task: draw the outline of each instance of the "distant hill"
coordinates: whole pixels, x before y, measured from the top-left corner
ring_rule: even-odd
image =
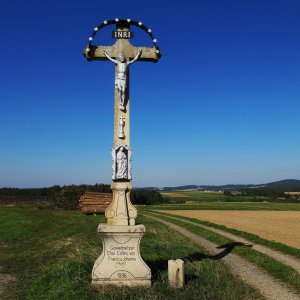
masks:
[[[188,190],[192,190],[201,189],[217,191],[222,190],[239,190],[242,188],[256,187],[252,184],[245,185],[227,184],[229,185],[186,185],[182,186],[166,187],[163,188],[164,191],[178,190],[179,191]]]
[[[300,191],[300,180],[290,179],[285,179],[287,180],[283,180],[270,183],[266,184],[267,187],[277,189],[282,189],[288,191]]]
[[[168,191],[175,190],[179,191],[186,190],[190,190],[203,189],[216,191],[223,190],[238,190],[246,188],[256,188],[263,187],[273,189],[277,189],[285,191],[300,191],[300,180],[292,179],[287,179],[283,180],[269,183],[255,184],[238,184],[216,185],[188,185],[168,187],[161,188],[160,190]],[[159,189],[154,187],[153,187],[153,189]],[[151,189],[149,187],[145,189]]]

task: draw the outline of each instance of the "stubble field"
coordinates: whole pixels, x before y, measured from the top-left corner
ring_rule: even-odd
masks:
[[[223,225],[235,229],[252,233],[268,240],[273,240],[300,249],[300,211],[237,211],[229,210],[225,211],[211,210],[207,210],[203,211],[199,210],[164,210],[163,212],[207,221]]]

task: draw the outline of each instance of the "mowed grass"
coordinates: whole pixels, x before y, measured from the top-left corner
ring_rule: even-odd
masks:
[[[144,259],[151,268],[153,279],[152,289],[142,289],[116,288],[107,290],[103,292],[96,292],[90,288],[91,272],[95,259],[101,254],[101,242],[96,232],[97,224],[105,221],[103,216],[86,216],[78,211],[58,211],[33,207],[10,207],[0,206],[0,225],[1,255],[0,259],[1,273],[15,275],[17,280],[10,284],[1,296],[4,299],[148,299],[261,299],[260,295],[254,290],[238,279],[233,276],[221,260],[211,260],[205,250],[200,248],[186,238],[158,222],[145,218],[139,217],[137,222],[145,224],[147,231],[141,242],[141,252]],[[167,260],[181,258],[186,261],[186,288],[182,290],[172,290],[168,288],[167,279]]]
[[[176,204],[170,205],[166,204],[158,205],[150,205],[142,207],[140,209],[161,210],[171,210],[169,209],[176,210],[265,210],[288,211],[300,211],[300,203],[285,203],[263,202],[196,202],[192,204]]]

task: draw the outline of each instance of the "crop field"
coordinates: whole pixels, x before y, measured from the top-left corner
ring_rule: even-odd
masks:
[[[285,192],[285,194],[294,195],[300,195],[300,192]]]
[[[275,211],[300,211],[300,203],[287,203],[265,202],[223,202],[221,201],[217,202],[209,201],[193,202],[189,200],[182,204],[172,204],[150,205],[145,207],[145,209],[157,210],[171,210],[169,209],[176,210],[254,210]]]
[[[232,228],[252,233],[268,240],[273,240],[300,249],[300,211],[241,211],[233,210],[235,211],[226,210],[228,211],[208,210],[203,211],[199,210],[171,210],[167,211],[163,211],[174,215],[178,215],[203,220],[222,225]]]

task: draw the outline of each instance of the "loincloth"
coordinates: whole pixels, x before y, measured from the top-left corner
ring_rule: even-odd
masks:
[[[121,88],[121,89],[125,90],[127,86],[127,82],[126,78],[116,78],[115,81],[115,85],[117,88]]]

